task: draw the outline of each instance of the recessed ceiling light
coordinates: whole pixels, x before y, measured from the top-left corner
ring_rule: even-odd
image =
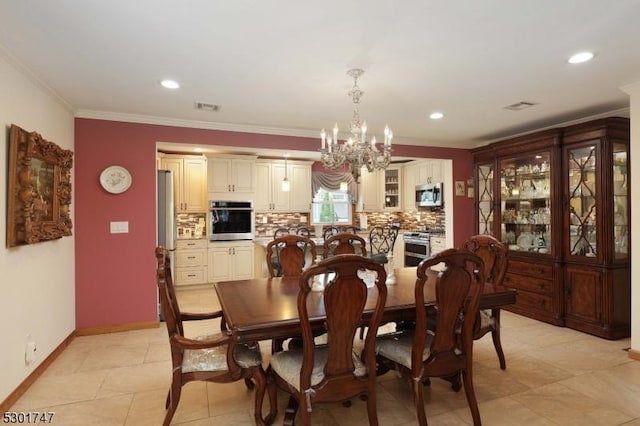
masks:
[[[163,80],[161,83],[162,86],[169,89],[177,89],[180,87],[178,83],[176,81],[172,80]]]
[[[440,119],[444,117],[444,114],[440,112],[434,112],[429,115],[430,119],[436,120]]]
[[[594,55],[592,52],[582,52],[575,54],[568,59],[568,62],[572,64],[576,64],[586,62],[592,59]]]

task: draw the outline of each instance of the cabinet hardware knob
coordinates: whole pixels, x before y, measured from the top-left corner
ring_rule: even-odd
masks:
[[[194,277],[197,275],[193,274],[188,274],[188,277]]]
[[[232,185],[233,188],[233,192],[235,192],[235,184]]]
[[[231,192],[231,185],[228,185],[228,191]]]

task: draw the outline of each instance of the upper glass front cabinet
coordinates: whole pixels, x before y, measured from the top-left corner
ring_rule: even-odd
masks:
[[[480,234],[487,234],[495,236],[494,229],[494,208],[495,204],[494,191],[494,168],[493,163],[486,163],[477,166],[478,194],[478,229]]]
[[[613,223],[614,255],[615,259],[623,259],[628,257],[629,239],[629,222],[628,213],[629,209],[628,188],[628,157],[626,144],[613,144],[613,205],[614,219]]]
[[[546,151],[520,157],[501,160],[499,164],[500,170],[500,195],[501,221],[500,238],[503,243],[508,244],[510,250],[543,253],[552,253],[551,222],[552,217],[550,152]]]

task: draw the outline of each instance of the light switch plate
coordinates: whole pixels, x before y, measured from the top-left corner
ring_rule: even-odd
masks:
[[[127,233],[129,232],[128,221],[114,221],[110,222],[110,231],[112,234],[119,233]]]

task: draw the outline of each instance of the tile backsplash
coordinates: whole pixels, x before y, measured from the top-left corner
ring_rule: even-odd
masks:
[[[377,225],[385,225],[395,222],[399,222],[402,231],[426,229],[435,233],[445,233],[445,214],[444,209],[431,209],[408,213],[402,212],[367,212],[367,227],[370,228]],[[306,223],[313,232],[313,228],[309,223],[309,213],[278,213],[263,212],[255,214],[255,237],[272,237],[277,228],[295,226]],[[176,222],[178,238],[207,238],[206,213],[179,213]],[[360,222],[360,213],[355,213],[353,225],[357,227]]]
[[[177,238],[203,238],[207,236],[206,231],[206,213],[179,213],[176,218]]]
[[[367,212],[367,227],[370,228],[377,225],[385,225],[395,222],[399,222],[402,230],[419,230],[426,229],[434,233],[445,233],[445,213],[444,209],[432,209],[409,213],[401,212]],[[255,232],[257,237],[264,236],[272,237],[276,229],[283,227],[288,227],[306,223],[312,231],[314,227],[308,224],[309,220],[309,213],[264,213],[256,213],[256,217]],[[360,213],[355,213],[353,224],[355,227],[359,226]]]

